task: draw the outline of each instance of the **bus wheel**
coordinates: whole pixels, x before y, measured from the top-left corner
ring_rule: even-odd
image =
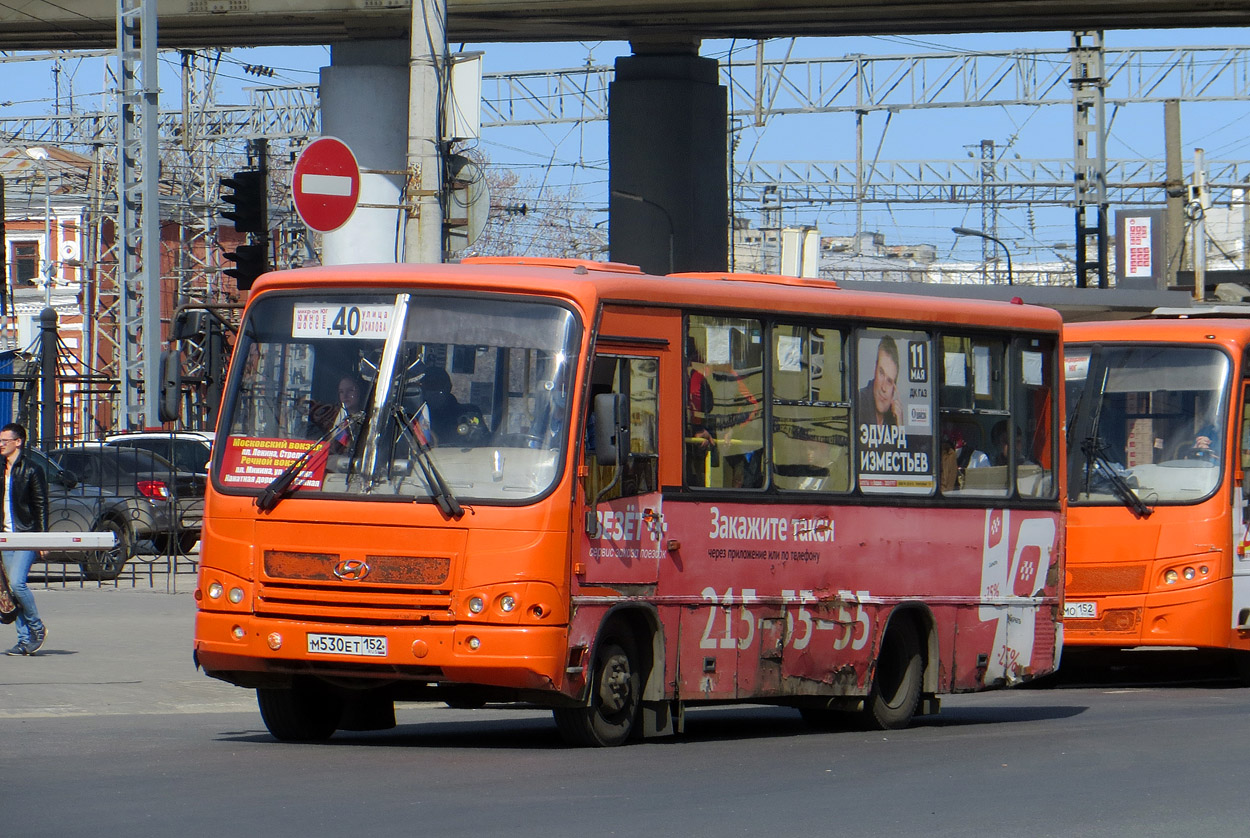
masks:
[[[864,704],[863,721],[868,728],[881,730],[902,729],[910,723],[920,698],[922,682],[922,661],[919,641],[912,625],[904,623],[890,628],[885,636],[877,661],[873,684]]]
[[[291,687],[282,689],[257,688],[258,703],[262,718],[271,735],[281,741],[323,741],[330,738],[337,729],[343,710],[343,701],[329,690],[307,681],[297,680]]]
[[[635,644],[624,630],[605,634],[598,645],[593,666],[593,677],[589,707],[556,708],[553,712],[560,734],[568,744],[579,746],[614,746],[624,744],[635,731],[639,716],[641,681]]]

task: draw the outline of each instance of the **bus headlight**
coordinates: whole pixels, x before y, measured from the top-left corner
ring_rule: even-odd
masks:
[[[505,595],[500,598],[499,603],[501,610],[507,613],[513,611],[516,606],[516,601],[513,595]]]
[[[244,599],[244,591],[238,587],[232,587],[229,592],[227,597],[231,603],[238,605]]]
[[[484,608],[484,602],[482,598],[478,596],[475,596],[469,599],[469,609],[471,613],[478,614],[482,612]]]
[[[219,582],[213,581],[208,587],[208,595],[210,599],[219,599],[224,594],[224,586]]]
[[[1170,585],[1176,583],[1179,577],[1178,573],[1174,569],[1170,569],[1165,572],[1164,580],[1166,584]]]
[[[1193,580],[1196,575],[1196,570],[1192,567],[1186,567],[1183,572],[1183,575],[1186,580]]]

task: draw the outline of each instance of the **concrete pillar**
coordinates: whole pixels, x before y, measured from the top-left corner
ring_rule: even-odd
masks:
[[[633,56],[618,58],[609,96],[610,259],[640,266],[649,273],[728,270],[727,93],[719,83],[717,61],[697,56],[697,44],[659,50],[635,43]]]
[[[397,233],[403,230],[404,220],[400,210],[407,151],[408,121],[408,41],[407,40],[358,42],[333,46],[331,66],[320,69],[320,98],[323,135],[336,137],[352,148],[362,172],[358,206],[352,217],[339,229],[323,235],[323,262],[329,264],[401,262]]]

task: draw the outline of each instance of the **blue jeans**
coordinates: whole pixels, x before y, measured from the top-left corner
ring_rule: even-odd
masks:
[[[13,598],[18,608],[15,624],[19,643],[26,644],[32,639],[32,631],[42,630],[43,624],[38,614],[33,595],[27,584],[27,578],[31,567],[37,556],[37,552],[32,550],[10,550],[1,552],[4,569]]]

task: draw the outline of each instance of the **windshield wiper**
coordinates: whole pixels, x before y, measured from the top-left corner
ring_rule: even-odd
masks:
[[[343,417],[298,458],[271,481],[255,500],[255,505],[262,511],[270,511],[291,492],[296,477],[309,463],[314,455],[323,452],[328,458],[330,442],[345,433],[350,437],[349,428],[354,424],[358,424],[363,416],[362,412]]]
[[[459,518],[463,516],[463,508],[446,483],[430,454],[431,449],[417,423],[421,407],[410,416],[398,407],[394,414],[404,436],[409,442],[416,454],[416,459],[434,499],[442,511],[450,517]]]
[[[1105,455],[1105,445],[1096,437],[1089,437],[1082,441],[1081,449],[1086,458],[1086,491],[1088,495],[1091,472],[1097,470],[1100,475],[1106,478],[1114,493],[1128,509],[1140,518],[1149,517],[1154,510],[1142,501],[1127,483],[1118,469]]]

